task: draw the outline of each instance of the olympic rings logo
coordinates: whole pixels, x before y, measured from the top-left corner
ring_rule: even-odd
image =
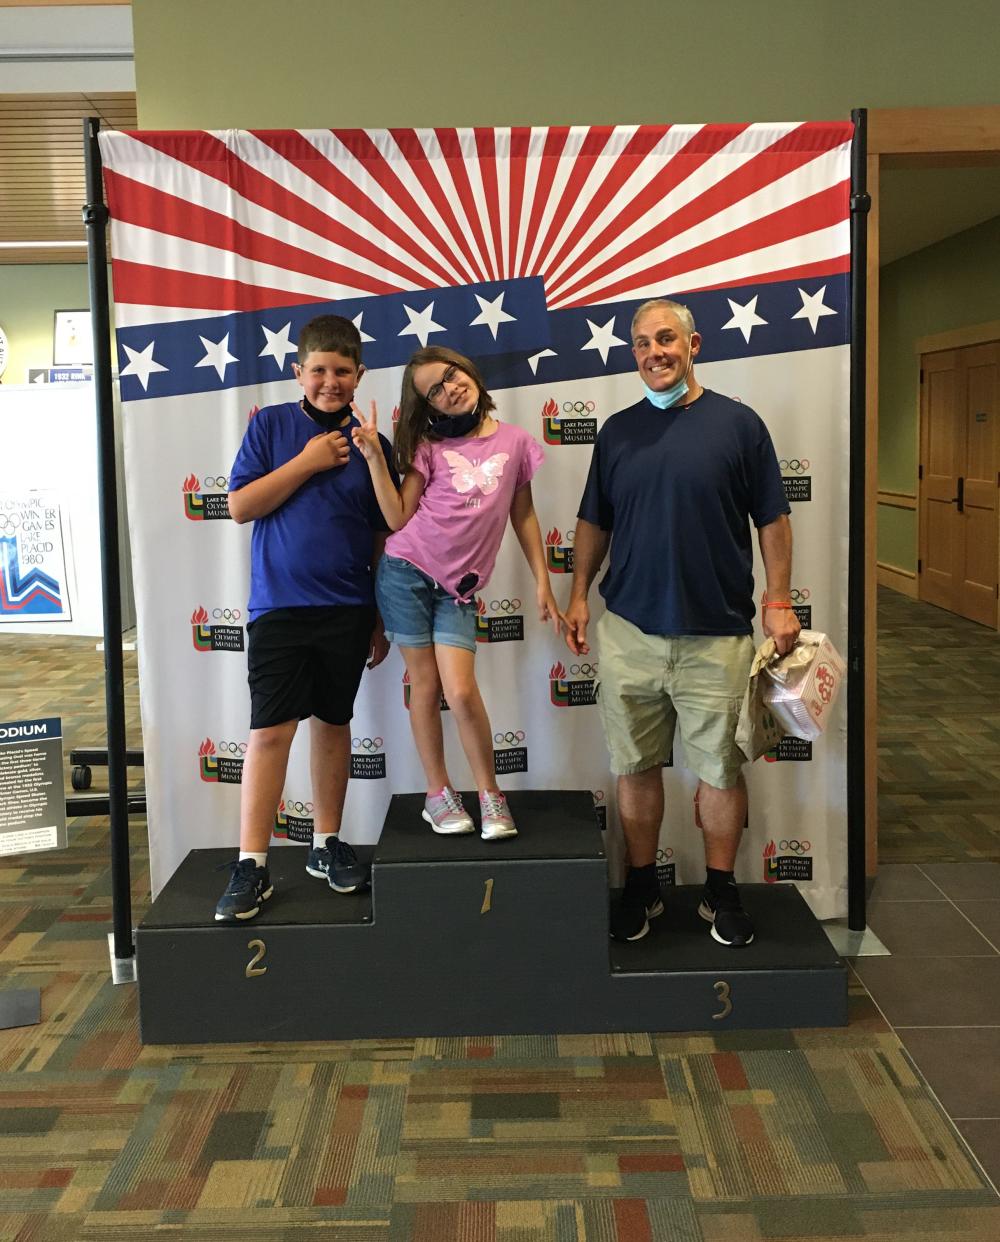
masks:
[[[214,476],[210,475],[203,478],[202,487],[206,490],[216,489],[221,490],[228,490],[229,486],[229,476]]]
[[[600,805],[604,803],[605,799],[605,792],[601,789],[592,791],[592,795],[595,805]]]
[[[492,600],[490,604],[491,611],[502,612],[506,614],[517,612],[522,606],[522,601],[519,599],[505,599],[501,600]]]
[[[656,853],[656,862],[661,865],[669,862],[673,857],[674,852],[672,848],[668,847],[664,850],[659,848]]]
[[[247,751],[247,743],[243,742],[233,742],[219,741],[217,749],[221,752],[243,756]]]
[[[782,473],[789,472],[797,474],[801,474],[809,469],[810,463],[808,459],[781,459],[778,464]]]
[[[507,731],[506,733],[498,732],[493,735],[493,740],[496,745],[501,745],[512,746],[522,744],[525,740],[525,735],[524,731]]]
[[[362,751],[366,753],[373,753],[382,749],[384,743],[382,737],[370,738],[355,738],[351,740],[352,749],[358,751]]]
[[[801,855],[811,852],[811,843],[807,840],[800,841],[795,839],[790,840],[782,840],[779,842],[778,849],[783,852],[788,852]]]
[[[285,809],[296,815],[311,815],[314,808],[313,803],[309,802],[304,803],[299,801],[286,800],[285,805]]]
[[[798,589],[793,588],[790,592],[790,599],[793,604],[802,604],[809,600],[811,593],[808,588]]]
[[[571,530],[568,530],[565,536],[565,545],[573,545],[575,538],[575,528]]]
[[[587,663],[571,665],[569,670],[572,676],[596,677],[598,673],[598,663],[596,660],[593,664]]]
[[[22,525],[22,519],[20,513],[12,513],[10,514],[0,514],[0,532],[14,532]]]
[[[235,609],[225,608],[223,609],[215,608],[211,611],[213,620],[238,621],[241,619],[241,610],[237,608]]]
[[[596,404],[592,401],[585,402],[581,401],[571,402],[567,401],[563,403],[562,409],[564,413],[570,413],[580,415],[594,413],[596,409]]]

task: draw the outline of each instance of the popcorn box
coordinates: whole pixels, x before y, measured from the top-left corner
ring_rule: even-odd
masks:
[[[793,650],[764,670],[769,683],[765,687],[762,698],[789,735],[813,742],[824,731],[846,675],[845,662],[824,633],[803,629]]]

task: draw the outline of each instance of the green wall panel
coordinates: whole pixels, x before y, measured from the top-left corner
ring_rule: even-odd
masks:
[[[392,0],[299,0],[283,5],[254,0],[132,0],[139,124],[145,128],[482,125],[834,119],[848,115],[852,107],[942,106],[997,102],[995,0],[966,0],[943,9],[938,0],[716,0],[691,6],[653,4],[624,12],[605,0],[422,0],[418,5]]]
[[[907,510],[882,504],[877,507],[877,561],[897,568],[915,572],[917,559],[917,515],[915,510]]]
[[[28,367],[52,367],[53,314],[56,309],[81,309],[89,306],[88,270],[85,264],[66,264],[24,265],[0,265],[0,321],[9,341],[9,360],[3,383],[9,385],[26,384]]]

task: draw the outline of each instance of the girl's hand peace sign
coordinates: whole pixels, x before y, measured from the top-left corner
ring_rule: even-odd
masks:
[[[352,402],[351,407],[361,425],[352,429],[352,441],[368,462],[377,460],[383,456],[377,426],[377,407],[374,399],[371,403],[371,412],[370,419],[365,420],[357,404]]]

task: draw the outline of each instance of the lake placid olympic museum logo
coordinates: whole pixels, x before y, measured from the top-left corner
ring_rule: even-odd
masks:
[[[526,736],[524,730],[497,731],[493,736],[495,770],[497,775],[528,771],[528,751],[525,744]]]
[[[597,789],[592,791],[595,812],[600,830],[605,831],[607,827],[607,805],[605,792],[601,789]]]
[[[598,673],[598,661],[573,663],[568,668],[559,660],[549,669],[550,691],[550,701],[552,705],[560,708],[595,705],[594,689]]]
[[[523,605],[519,598],[490,599],[488,606],[484,598],[476,597],[477,618],[475,635],[477,643],[498,643],[512,641],[524,641],[524,617],[521,611]]]
[[[792,609],[796,615],[802,627],[808,629],[812,629],[812,606],[809,602],[811,598],[811,590],[806,587],[793,587],[790,591],[790,601],[792,605]]]
[[[545,539],[547,564],[550,572],[560,574],[571,574],[573,570],[573,542],[575,534],[575,529],[569,529],[566,534],[565,539],[558,527],[553,527],[546,535]]]
[[[568,445],[591,444],[595,442],[597,433],[596,404],[590,400],[564,401],[561,406],[551,397],[542,406],[543,439],[547,445]]]
[[[185,517],[192,521],[227,520],[231,519],[228,507],[228,496],[229,480],[227,475],[206,475],[203,480],[193,473],[185,478],[182,484]]]
[[[302,844],[312,845],[314,828],[313,811],[313,803],[283,798],[279,804],[272,833],[275,838],[283,839]]]
[[[813,877],[813,860],[811,854],[811,842],[807,840],[791,838],[778,840],[777,844],[772,838],[763,849],[764,879],[766,883],[774,883],[784,881],[811,881]]]
[[[206,737],[198,748],[200,780],[208,783],[241,784],[243,763],[247,748],[247,742],[221,741],[216,745],[211,738]]]
[[[350,775],[352,779],[384,779],[386,775],[386,756],[383,749],[384,743],[382,737],[352,736],[351,743]]]
[[[767,763],[782,762],[812,762],[812,742],[795,737],[785,736],[779,742],[777,746],[765,752],[763,757]]]
[[[404,708],[410,710],[411,686],[410,679],[408,670],[404,672],[402,679]],[[449,706],[443,694],[441,695],[440,705],[442,711],[450,710]]]
[[[237,608],[213,608],[210,613],[200,604],[191,615],[192,639],[195,650],[200,652],[221,651],[244,651],[244,629],[241,623],[242,611]]]
[[[811,488],[812,478],[809,472],[811,466],[808,458],[780,458],[779,463],[786,500],[790,503],[811,501]]]
[[[657,849],[656,856],[656,872],[658,884],[662,887],[676,885],[676,865],[673,860],[674,852],[671,846]]]

